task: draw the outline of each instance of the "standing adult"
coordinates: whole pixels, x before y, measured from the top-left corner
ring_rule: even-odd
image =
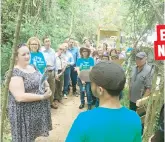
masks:
[[[103,44],[103,55],[109,55],[108,46],[108,45],[105,41]]]
[[[56,55],[56,64],[58,65],[56,65],[58,69],[56,76],[55,85],[56,83],[55,90],[54,99],[56,104],[57,104],[62,101],[62,90],[64,79],[64,73],[66,66],[65,67],[63,56],[62,58],[63,49],[62,45],[60,45],[57,50]]]
[[[82,48],[81,46],[80,51],[81,58],[79,58],[76,64],[77,68],[78,76],[80,76],[80,72],[84,70],[91,70],[94,65],[94,60],[91,56],[90,58],[90,52],[91,52],[89,48],[83,47]],[[88,109],[89,110],[91,109],[92,105],[92,97],[91,86],[90,82],[85,82],[79,78],[78,79],[78,84],[80,88],[80,95],[81,105],[79,107],[80,109],[84,108],[85,102],[85,98],[84,100],[85,94],[83,87],[85,84],[85,89],[87,97]]]
[[[42,52],[39,51],[41,46],[40,40],[36,37],[32,37],[28,39],[27,44],[27,45],[30,50],[30,64],[33,65],[42,75],[45,71],[46,67],[46,62],[44,57],[42,53]]]
[[[94,61],[96,65],[99,61],[99,57],[98,52],[96,49],[92,54],[92,56],[94,60]]]
[[[142,142],[141,137],[141,123],[140,118],[137,113],[128,109],[120,104],[119,98],[119,94],[123,89],[125,84],[126,78],[124,72],[120,66],[115,63],[107,61],[108,62],[101,62],[95,65],[92,69],[90,73],[90,77],[92,90],[94,95],[99,98],[100,102],[100,106],[98,108],[94,108],[93,110],[80,113],[74,122],[70,130],[66,139],[66,142]]]
[[[42,50],[44,51],[42,51],[46,61],[48,74],[48,82],[50,86],[50,88],[52,92],[52,94],[56,93],[55,92],[55,80],[56,74],[58,70],[56,66],[56,59],[55,52],[51,47],[51,41],[49,37],[45,37],[43,38],[44,46]],[[58,106],[54,101],[54,96],[53,94],[50,99],[51,105],[52,108],[57,109],[58,107]]]
[[[42,136],[47,136],[49,135],[49,131],[52,130],[51,114],[50,109],[50,103],[49,99],[51,95],[51,92],[48,84],[46,80],[44,83],[44,89],[46,92],[44,93],[39,90],[40,80],[41,76],[42,76],[33,66],[29,65],[30,56],[30,52],[27,46],[25,45],[21,45],[17,47],[16,56],[16,60],[9,86],[8,108],[9,118],[11,126],[12,142],[34,142],[37,137]]]
[[[75,64],[71,65],[71,75],[72,87],[73,95],[76,95],[77,94],[76,90],[77,91],[76,89],[77,79],[77,71],[75,70],[77,59],[78,61],[79,55],[79,49],[78,48],[73,46],[74,42],[75,41],[71,38],[70,37],[68,44],[69,47],[68,50],[72,55],[74,59],[74,63]]]
[[[136,65],[138,66],[133,67],[131,76],[129,86],[129,95],[130,105],[130,109],[136,111],[137,107],[136,105],[136,101],[140,99],[149,95],[150,93],[152,82],[153,69],[146,63],[147,57],[146,53],[144,52],[140,52],[136,54]]]
[[[92,54],[95,50],[95,48],[91,46],[91,41],[90,40],[86,38],[85,40],[84,38],[84,43],[85,47],[89,48],[91,51],[91,56]]]
[[[70,78],[71,74],[71,67],[73,67],[75,63],[74,60],[73,56],[72,55],[68,50],[68,43],[63,43],[62,45],[63,49],[63,53],[62,56],[64,60],[66,68],[65,67],[64,75],[64,79],[63,94],[64,98],[67,99],[67,96],[69,92],[69,86],[70,80],[71,76]]]

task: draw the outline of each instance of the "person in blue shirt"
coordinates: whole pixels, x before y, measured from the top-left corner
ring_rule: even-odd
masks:
[[[100,106],[89,111],[81,112],[75,120],[69,132],[65,142],[142,142],[141,135],[141,122],[140,118],[137,113],[121,105],[119,99],[119,94],[123,89],[126,81],[126,77],[124,72],[120,65],[110,61],[101,61],[93,67],[89,75],[91,81],[91,85],[92,91],[95,96],[99,98],[100,102]]]
[[[70,75],[72,83],[72,87],[73,91],[72,89],[73,95],[75,95],[76,97],[77,91],[76,93],[77,89],[76,91],[77,77],[77,71],[75,70],[77,59],[78,61],[79,55],[79,51],[78,47],[74,47],[73,44],[74,46],[74,41],[71,37],[68,42],[69,49],[68,50],[72,55],[74,59],[74,64],[70,66],[71,68],[71,75]]]
[[[81,47],[80,50],[80,52],[81,58],[78,59],[76,64],[78,76],[79,76],[81,71],[84,70],[91,70],[91,69],[94,65],[94,59],[91,57],[90,56],[91,50],[90,49],[85,47]],[[92,106],[92,97],[91,86],[90,82],[85,82],[80,79],[79,77],[78,80],[78,84],[80,88],[80,95],[81,105],[79,107],[80,109],[84,108],[85,101],[84,99],[85,95],[84,92],[85,94],[83,87],[85,84],[85,89],[86,93],[88,106],[88,110],[90,110]]]
[[[28,39],[27,44],[27,45],[30,50],[30,64],[34,66],[36,69],[37,70],[42,74],[44,73],[46,66],[46,62],[44,57],[42,53],[40,51],[39,53],[40,46],[41,48],[40,41],[37,37],[32,37]]]
[[[65,62],[66,67],[64,73],[64,78],[63,91],[63,95],[66,100],[67,98],[68,93],[69,95],[69,86],[70,80],[71,70],[71,66],[75,65],[74,64],[74,59],[72,55],[68,50],[68,43],[64,43],[62,44],[63,46],[63,52],[62,56]]]

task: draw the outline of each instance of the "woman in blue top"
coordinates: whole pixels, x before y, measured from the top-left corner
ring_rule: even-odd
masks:
[[[44,73],[46,66],[46,62],[44,57],[42,53],[40,51],[39,53],[40,46],[41,48],[40,40],[36,37],[30,37],[32,38],[28,39],[27,44],[28,48],[29,46],[31,58],[30,59],[30,63],[32,66],[33,64],[36,69],[37,70],[42,74]]]
[[[91,69],[94,65],[94,60],[91,56],[90,58],[90,54],[91,52],[89,48],[82,47],[81,49],[80,47],[80,52],[81,58],[78,59],[76,64],[78,76],[79,76],[81,71],[84,70],[91,70]],[[86,82],[82,81],[79,77],[78,80],[78,84],[80,88],[80,95],[81,105],[79,107],[80,109],[84,108],[85,101],[84,98],[85,93],[84,95],[83,83],[84,85],[85,83],[85,89],[87,97],[88,109],[89,110],[91,109],[92,103],[92,99],[91,84],[90,82]]]

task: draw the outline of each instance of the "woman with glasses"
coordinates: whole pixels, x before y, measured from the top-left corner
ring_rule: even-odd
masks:
[[[40,41],[37,37],[32,37],[28,39],[27,44],[28,47],[30,51],[30,56],[31,56],[30,60],[30,64],[34,66],[36,69],[37,70],[42,74],[43,74],[46,68],[46,62],[44,57],[42,53],[39,51],[41,46]]]
[[[8,109],[10,124],[11,126],[12,142],[34,142],[37,137],[42,136],[47,136],[49,135],[49,131],[52,130],[51,114],[50,109],[50,103],[49,99],[52,93],[50,89],[47,81],[44,82],[44,93],[39,90],[39,81],[42,75],[36,70],[33,66],[29,65],[30,56],[30,52],[28,47],[25,45],[21,45],[17,47],[16,54],[16,58],[15,65],[13,69],[12,76],[9,85]]]

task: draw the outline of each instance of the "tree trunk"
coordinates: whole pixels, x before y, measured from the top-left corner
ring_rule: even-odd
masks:
[[[148,141],[149,136],[151,136],[154,128],[153,126],[156,122],[156,119],[157,111],[160,112],[160,108],[159,105],[162,106],[163,102],[164,101],[161,101],[163,97],[163,93],[162,92],[163,86],[162,82],[164,77],[161,76],[160,90],[156,90],[157,84],[156,86],[157,76],[160,69],[158,64],[156,64],[156,67],[153,80],[152,94],[150,96],[149,101],[147,107],[146,115],[145,119],[145,123],[143,139],[144,142]],[[154,102],[153,99],[153,94],[155,94],[157,96]]]
[[[74,11],[73,0],[71,2],[71,15],[72,13],[71,18],[71,19],[70,23],[71,21],[70,25],[69,36],[69,38],[72,37],[72,33],[74,20]]]
[[[23,15],[23,13],[25,5],[26,0],[21,0],[21,3],[20,8],[18,12],[18,16],[17,23],[15,31],[13,44],[12,49],[12,57],[11,55],[9,70],[5,84],[4,97],[3,101],[4,99],[2,110],[1,125],[1,142],[3,142],[3,138],[4,122],[5,116],[7,103],[8,93],[9,87],[9,83],[12,75],[12,71],[14,66],[16,51],[16,47],[18,43],[20,31],[21,23]]]

